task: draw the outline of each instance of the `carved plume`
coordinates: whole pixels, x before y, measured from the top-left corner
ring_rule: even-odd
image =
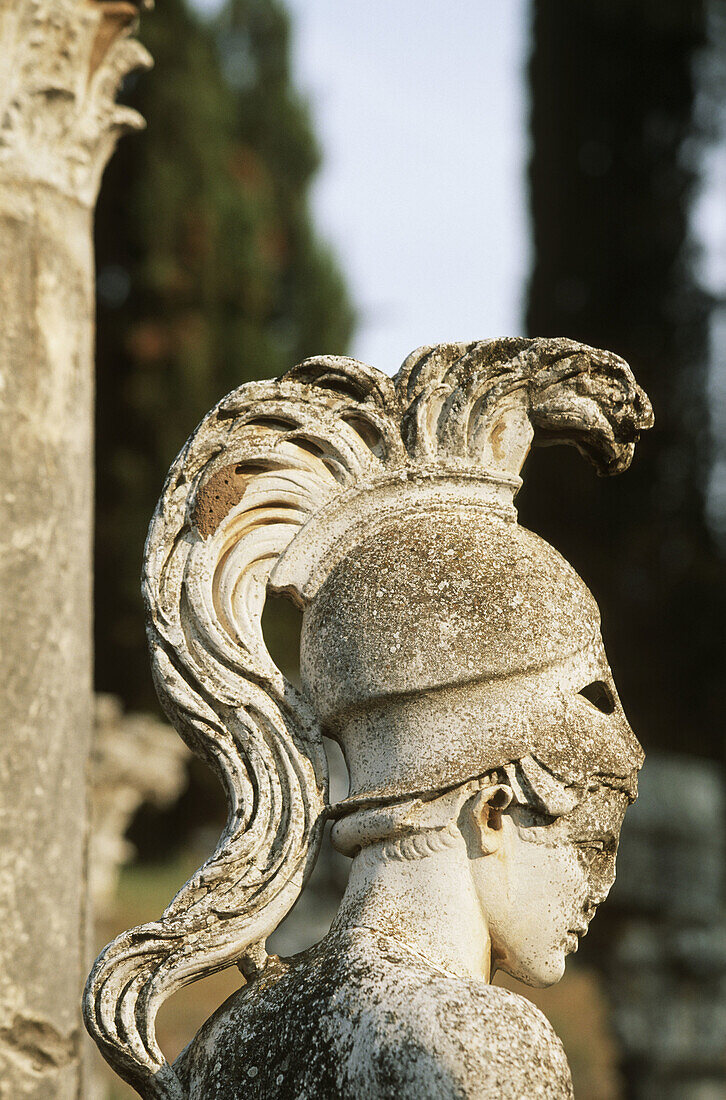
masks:
[[[133,70],[151,66],[150,54],[132,36],[140,5],[126,0],[16,0],[0,4],[0,177],[25,184],[31,181],[48,185],[90,207],[95,201],[101,175],[117,139],[124,131],[143,127],[141,115],[114,102],[122,79]]]
[[[631,462],[639,432],[652,426],[653,416],[649,401],[638,386],[626,362],[611,352],[594,349],[571,340],[507,338],[467,344],[448,344],[419,349],[406,359],[397,378],[397,389],[402,406],[402,433],[412,460],[420,462],[448,459],[509,476],[517,476],[531,444],[571,443],[604,475],[623,472]]]
[[[172,467],[149,532],[143,582],[153,669],[161,702],[183,738],[218,773],[229,799],[229,820],[215,852],[182,889],[159,920],[122,934],[99,958],[88,981],[85,1004],[86,1023],[108,1061],[146,1097],[182,1097],[181,1085],[156,1044],[154,1025],[157,1008],[175,989],[236,961],[246,972],[264,964],[264,941],[293,905],[315,861],[327,805],[327,774],[321,734],[309,704],[276,668],[266,648],[260,624],[270,576],[303,529],[325,524],[334,510],[388,482],[400,487],[432,470],[441,478],[460,473],[515,485],[531,441],[573,443],[605,474],[627,468],[638,433],[652,424],[651,408],[623,359],[570,341],[508,339],[421,349],[408,358],[395,380],[352,359],[325,356],[304,361],[279,380],[249,383],[232,392],[204,419]],[[304,585],[289,585],[300,604],[305,604]]]

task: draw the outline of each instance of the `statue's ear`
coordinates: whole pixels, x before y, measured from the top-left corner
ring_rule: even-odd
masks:
[[[482,854],[492,854],[500,848],[502,840],[502,814],[512,801],[513,792],[507,785],[497,784],[480,789],[468,805],[468,810],[471,824],[474,830]]]

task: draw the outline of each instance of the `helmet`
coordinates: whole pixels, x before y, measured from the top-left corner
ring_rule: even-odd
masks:
[[[343,806],[441,790],[532,754],[567,782],[582,782],[596,772],[625,779],[641,764],[641,752],[619,705],[601,641],[599,609],[588,589],[562,556],[539,537],[491,511],[464,501],[443,510],[425,506],[388,520],[358,543],[331,571],[305,613],[301,642],[301,678],[324,731],[342,744],[352,788]],[[579,691],[600,683],[601,710]]]

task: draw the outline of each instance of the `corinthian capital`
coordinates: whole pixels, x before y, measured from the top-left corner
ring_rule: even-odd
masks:
[[[0,181],[44,184],[90,207],[94,203],[102,172],[120,134],[144,126],[138,113],[115,102],[122,79],[134,69],[150,67],[151,59],[144,47],[132,37],[141,4],[122,0],[0,0]]]

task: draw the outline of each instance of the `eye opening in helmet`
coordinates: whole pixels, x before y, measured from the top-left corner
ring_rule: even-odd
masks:
[[[599,680],[591,683],[582,688],[579,693],[601,712],[607,714],[613,713],[615,706],[615,700],[612,691],[604,681]]]

